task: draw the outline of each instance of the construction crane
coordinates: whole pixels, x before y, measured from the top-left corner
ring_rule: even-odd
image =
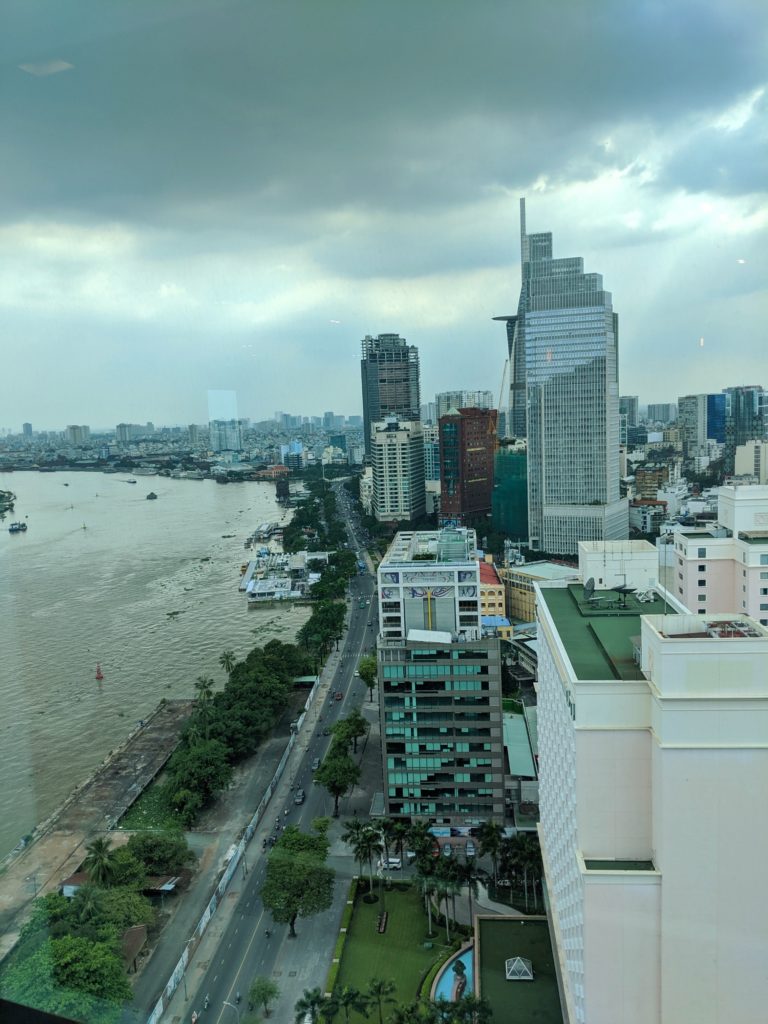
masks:
[[[489,419],[488,434],[496,433],[497,439],[497,444],[500,438],[498,434],[502,408],[502,403],[505,393],[505,383],[507,398],[505,405],[507,412],[505,419],[505,429],[508,433],[508,423],[507,425],[509,404],[508,395],[508,380],[509,358],[506,358],[503,367],[499,397],[497,404],[497,418],[495,426]]]

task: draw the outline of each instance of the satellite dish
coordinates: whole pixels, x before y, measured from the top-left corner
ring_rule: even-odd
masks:
[[[613,591],[623,595],[630,594],[636,592],[637,588],[624,584],[618,585],[611,588]]]
[[[590,577],[587,581],[584,587],[584,597],[587,601],[591,599],[595,589],[595,582],[593,577]]]

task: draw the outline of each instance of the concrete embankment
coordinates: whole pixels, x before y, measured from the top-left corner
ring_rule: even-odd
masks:
[[[177,745],[180,730],[192,710],[193,701],[165,701],[133,731],[120,747],[111,753],[93,774],[77,788],[57,811],[37,827],[25,848],[10,855],[0,867],[0,961],[11,950],[28,915],[35,897],[55,890],[63,879],[75,871],[85,856],[85,846],[95,834],[107,834],[164,765]]]

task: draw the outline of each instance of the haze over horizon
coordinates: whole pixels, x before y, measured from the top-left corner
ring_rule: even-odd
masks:
[[[499,389],[506,350],[505,327],[490,318],[515,311],[520,282],[518,196],[527,195],[528,232],[552,231],[555,257],[583,256],[586,271],[601,273],[620,319],[620,390],[645,404],[732,385],[767,382],[765,350],[768,183],[767,8],[756,0],[676,3],[552,2],[529,9],[497,0],[476,6],[453,0],[369,4],[179,0],[151,6],[84,0],[59,8],[28,0],[10,0],[0,41],[3,188],[0,192],[0,250],[5,268],[0,295],[7,349],[0,389],[0,425],[60,430],[66,423],[205,422],[208,389],[237,390],[240,416],[267,420],[275,411],[360,413],[359,343],[363,335],[396,332],[420,348],[422,401],[445,389]]]

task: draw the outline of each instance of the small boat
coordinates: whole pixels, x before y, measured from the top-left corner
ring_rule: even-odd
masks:
[[[149,492],[146,496],[147,501],[148,500],[156,500],[158,496],[155,492]]]
[[[96,670],[95,679],[98,681],[103,681],[104,677],[102,670],[99,663],[97,663]]]
[[[10,524],[9,529],[9,533],[17,533],[26,532],[28,528],[26,522],[15,522]]]
[[[130,479],[124,482],[131,484],[136,484],[137,482],[138,481],[134,479]]]

